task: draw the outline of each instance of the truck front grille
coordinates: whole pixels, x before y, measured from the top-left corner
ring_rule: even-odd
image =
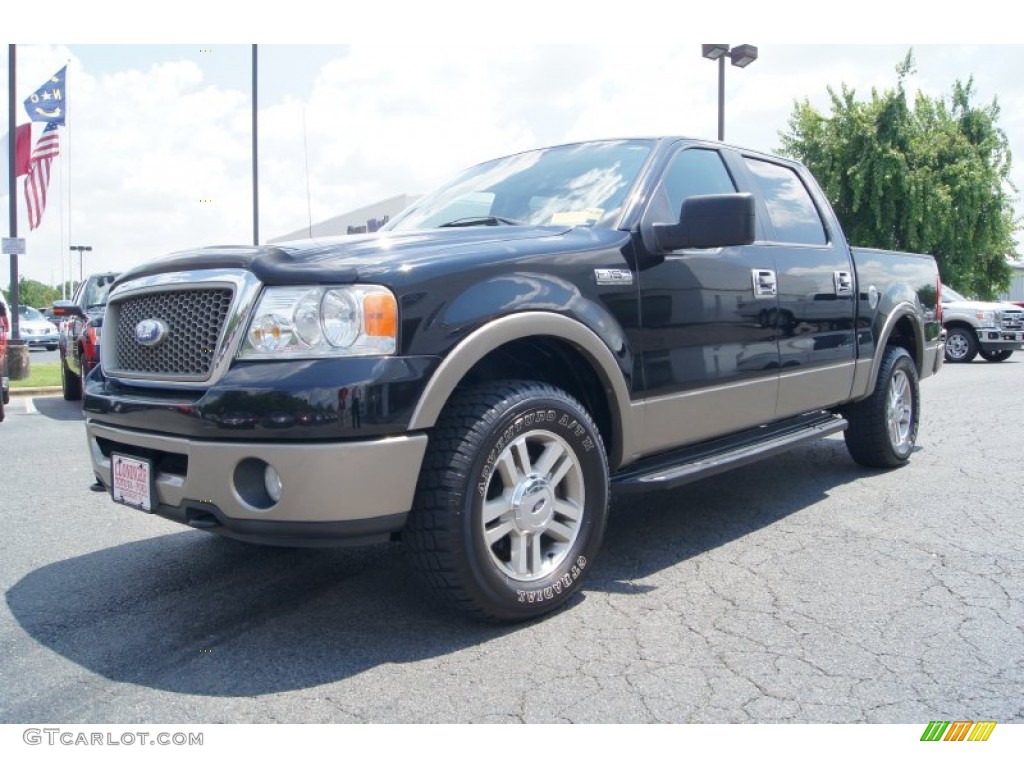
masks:
[[[1016,330],[1024,328],[1024,312],[1003,312],[1001,318],[1001,328],[1008,330]]]
[[[230,287],[171,290],[127,296],[119,300],[111,298],[110,307],[116,339],[114,361],[103,360],[104,368],[112,374],[167,379],[201,380],[210,377],[216,356],[217,346],[231,309],[234,292]],[[152,346],[143,345],[136,337],[136,328],[143,320],[160,320],[167,326],[167,335],[162,341]]]

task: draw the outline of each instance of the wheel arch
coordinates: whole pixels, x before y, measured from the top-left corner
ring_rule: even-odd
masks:
[[[969,330],[977,339],[977,330],[968,322],[964,320],[956,319],[943,324],[943,328],[947,331],[954,328]]]
[[[410,430],[427,429],[434,426],[444,407],[459,386],[493,380],[531,378],[557,386],[580,401],[595,420],[606,446],[609,464],[613,468],[623,464],[623,457],[631,455],[632,412],[628,386],[619,360],[597,334],[582,323],[564,316],[547,312],[532,311],[506,316],[484,325],[465,338],[447,355],[428,383],[411,417]]]
[[[908,302],[897,304],[888,315],[878,336],[878,343],[870,371],[868,395],[873,392],[883,360],[885,350],[891,346],[903,347],[910,354],[919,376],[923,376],[923,368],[925,357],[925,339],[924,328],[918,317],[916,307]]]

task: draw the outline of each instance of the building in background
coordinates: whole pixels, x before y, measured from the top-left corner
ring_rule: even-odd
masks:
[[[417,200],[420,196],[402,194],[326,220],[281,236],[270,239],[268,243],[277,243],[301,239],[374,232],[393,217]]]
[[[1006,293],[1000,294],[999,299],[1005,301],[1020,302],[1024,301],[1024,261],[1007,260],[1012,272],[1010,287]]]

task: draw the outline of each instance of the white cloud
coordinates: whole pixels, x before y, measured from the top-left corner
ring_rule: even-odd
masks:
[[[458,169],[485,159],[539,145],[606,136],[676,134],[712,137],[716,132],[717,66],[700,57],[699,43],[654,41],[643,45],[512,45],[502,42],[477,46],[355,45],[341,49],[302,78],[304,49],[297,47],[287,66],[260,71],[269,92],[293,95],[260,102],[260,233],[263,240],[295,230],[307,222],[306,140],[311,214],[314,222],[400,193],[424,193]],[[22,273],[37,280],[59,279],[61,258],[73,242],[93,245],[85,269],[120,269],[170,251],[210,244],[252,242],[249,72],[225,73],[191,47],[146,58],[146,49],[126,46],[87,50],[60,46],[18,46],[18,80],[21,99],[70,59],[68,89],[72,123],[62,134],[64,148],[53,178],[50,204],[41,228],[30,234],[23,219],[18,232],[28,239],[29,255],[21,259]],[[761,58],[747,69],[726,68],[726,138],[763,151],[775,147],[795,99],[809,98],[818,108],[828,108],[827,86],[848,83],[862,95],[895,83],[894,67],[909,45],[824,47],[760,44]],[[1018,152],[1024,131],[1024,95],[1016,75],[1024,64],[1024,46],[915,46],[919,72],[909,83],[933,95],[947,94],[955,79],[975,76],[980,104],[997,95],[1003,107],[1002,126]],[[248,51],[232,48],[231,66],[238,70]]]

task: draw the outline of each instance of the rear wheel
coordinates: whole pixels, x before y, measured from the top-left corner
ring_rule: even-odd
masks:
[[[874,392],[866,399],[848,406],[843,413],[850,424],[844,434],[848,451],[856,462],[868,467],[887,468],[901,466],[907,462],[916,442],[919,418],[919,378],[914,362],[906,350],[900,347],[890,346],[885,350]]]
[[[504,381],[465,390],[455,394],[431,434],[414,505],[404,536],[419,571],[433,591],[452,607],[473,617],[496,621],[520,621],[540,616],[564,604],[580,587],[584,573],[590,570],[605,527],[608,498],[608,469],[601,436],[585,408],[562,390],[540,382]]]
[[[62,359],[61,364],[61,379],[63,395],[64,399],[68,401],[76,401],[82,399],[82,384],[81,377],[75,374],[68,369],[66,360]]]
[[[1012,350],[991,351],[979,350],[979,355],[988,362],[1002,362],[1008,359],[1012,354]]]
[[[955,327],[947,330],[947,334],[945,346],[945,360],[952,363],[964,363],[972,361],[978,353],[978,343],[973,331],[963,327]]]

